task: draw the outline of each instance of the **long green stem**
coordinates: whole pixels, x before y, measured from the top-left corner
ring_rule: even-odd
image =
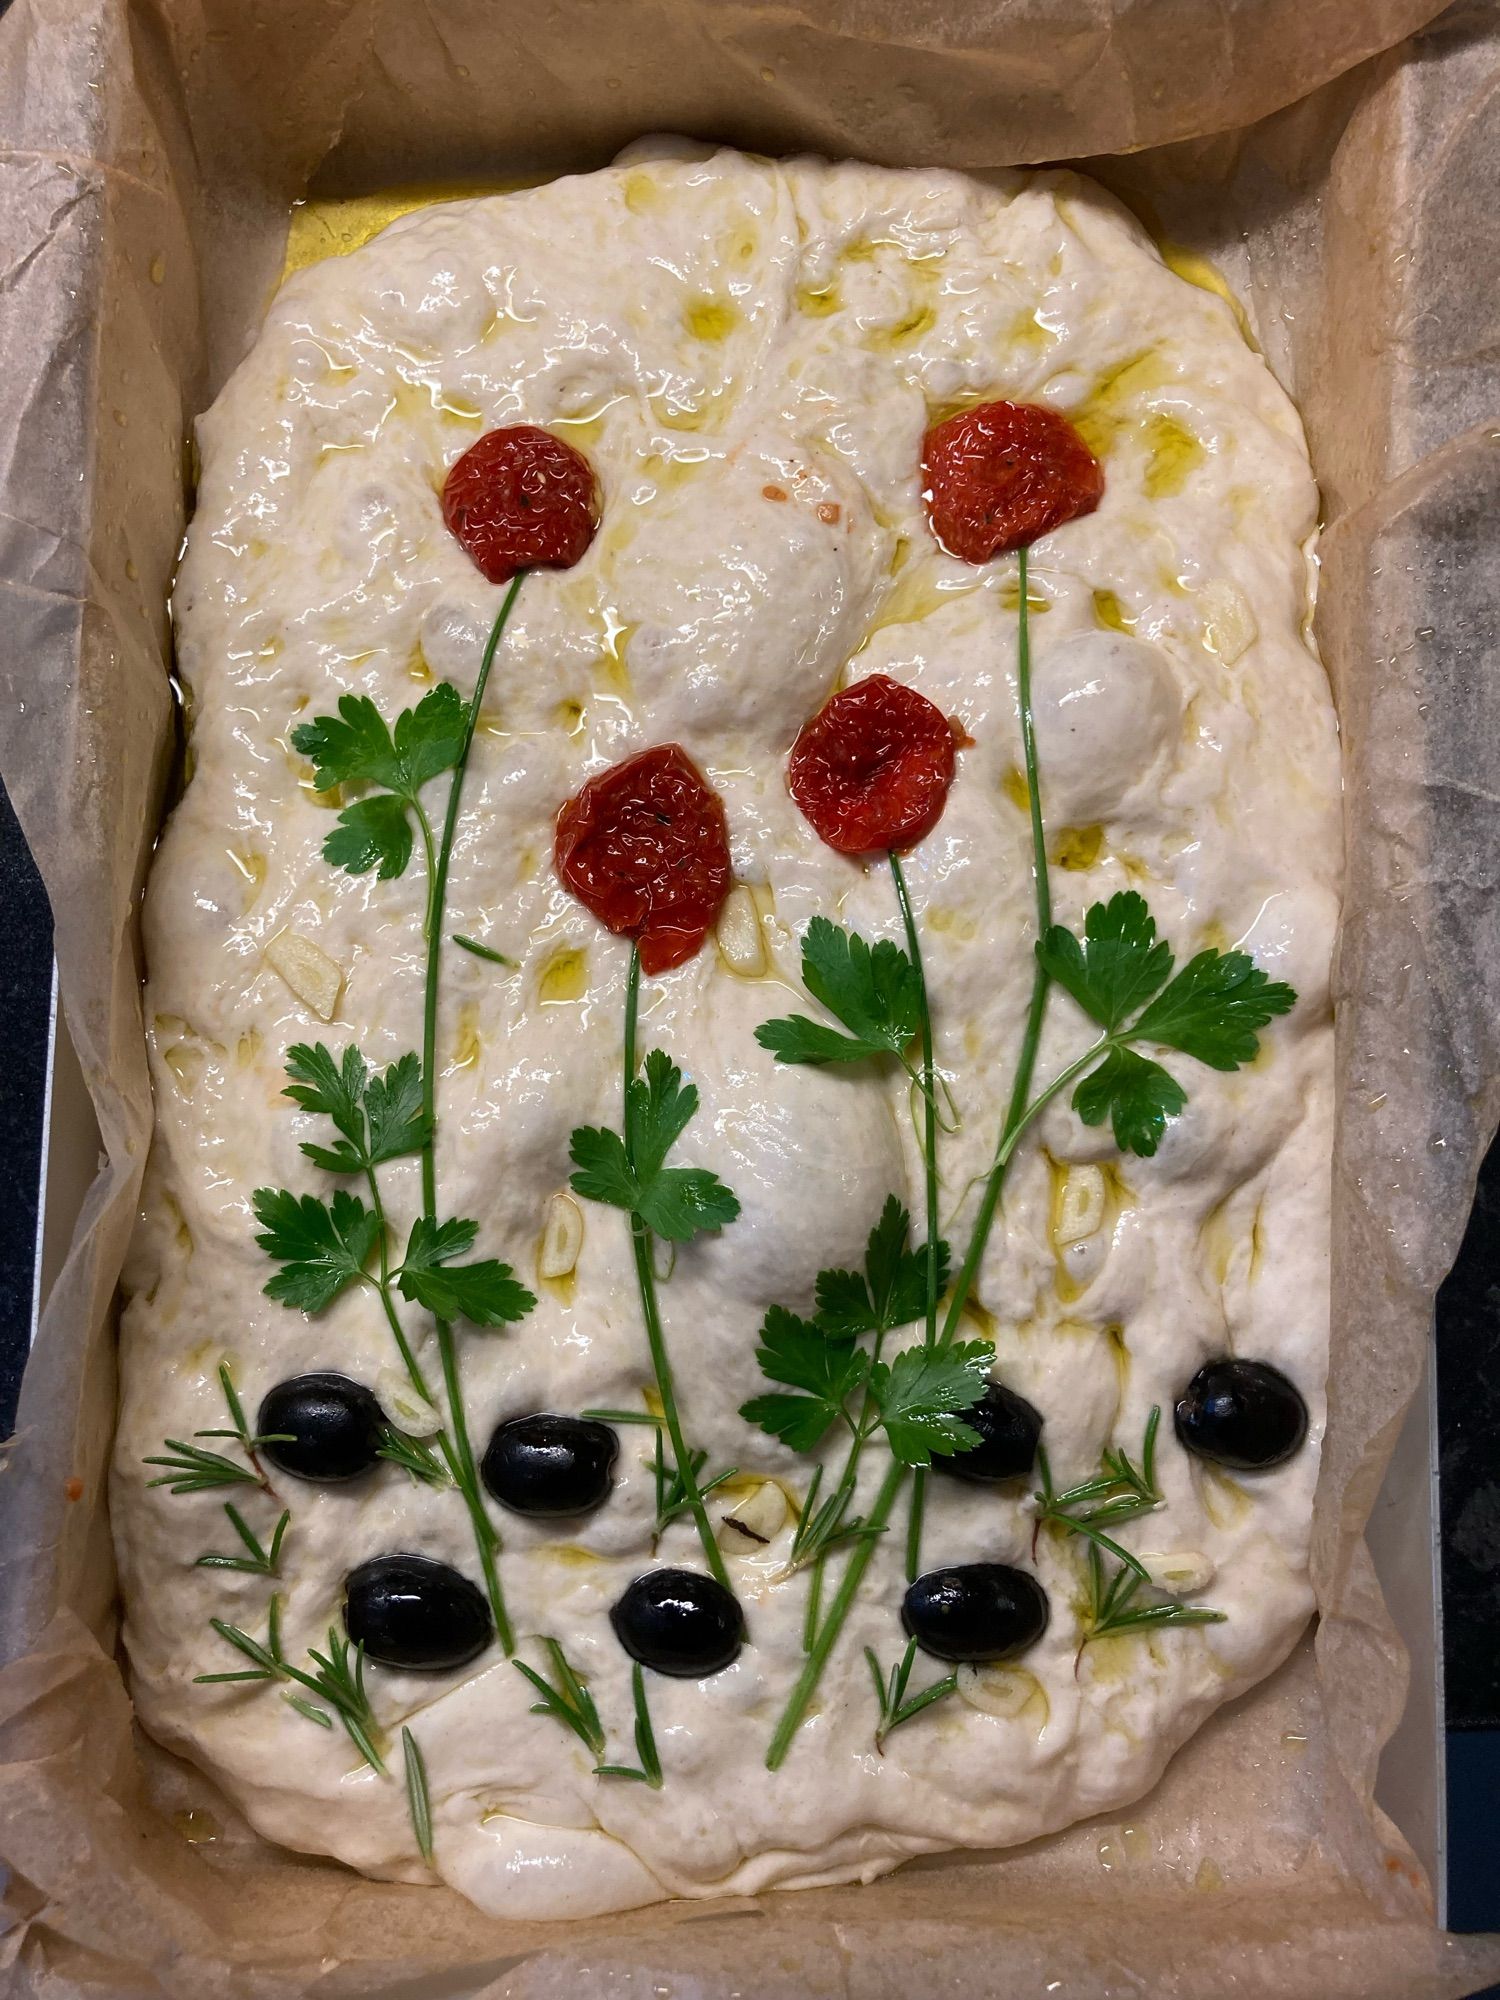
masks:
[[[1038,960],[1012,1093],[966,1251],[939,1336],[940,1345],[951,1341],[965,1311],[988,1242],[1008,1166],[1022,1134],[1037,1114],[1101,1049],[1101,1043],[1054,1080],[1034,1103],[1028,1105],[1050,980]],[[871,1560],[878,1536],[889,1522],[909,1469],[894,1460],[866,1522],[871,1532],[857,1544],[774,1735],[766,1760],[769,1769],[778,1769],[802,1721]],[[1032,834],[1035,904],[1039,938],[1051,924],[1051,901],[1032,706],[1027,549],[1018,551],[1018,700]]]
[[[638,1213],[630,1213],[632,1244],[642,1310],[655,1380],[682,1490],[695,1522],[710,1572],[727,1591],[731,1588],[697,1480],[692,1457],[685,1443],[676,1402],[673,1376],[660,1316],[652,1254],[652,1234]],[[630,1087],[636,1075],[640,976],[639,948],[632,946],[627,982],[623,1050],[623,1138],[627,1159],[633,1168],[635,1160],[634,1127]]]
[[[951,1341],[966,1308],[988,1241],[1014,1144],[1041,1104],[1027,1110],[1051,979],[1037,959],[1016,1072],[993,1163],[986,1181],[967,1250],[939,1338],[943,1345]],[[1019,595],[1017,649],[1018,704],[1032,836],[1034,895],[1038,940],[1050,927],[1052,919],[1049,864],[1046,849],[1033,711],[1029,630],[1028,552],[1024,545],[1018,552]],[[1062,1086],[1053,1084],[1048,1097]]]
[[[420,815],[429,862],[428,889],[424,928],[426,947],[422,1081],[424,1111],[428,1134],[421,1157],[424,1216],[436,1224],[436,1050],[443,910],[466,769],[491,668],[525,573],[515,576],[493,623],[466,714],[463,739],[450,785],[442,834],[434,863],[425,816]],[[514,1639],[503,1598],[496,1561],[497,1534],[484,1508],[466,1417],[452,1325],[439,1318],[435,1326],[452,1438],[450,1465],[468,1510],[498,1639],[507,1656],[514,1650]]]
[[[920,1049],[924,1127],[923,1139],[926,1239],[925,1249],[926,1281],[924,1339],[927,1346],[935,1345],[937,1330],[939,1195],[936,1159],[937,1129],[934,1047],[930,1005],[916,921],[899,855],[892,849],[888,858],[906,937],[908,954],[918,974],[920,1018]],[[925,1498],[925,1474],[918,1470],[914,1479],[906,1548],[906,1572],[909,1581],[918,1571]]]
[[[413,1387],[424,1400],[432,1402],[431,1393],[405,1334],[391,1294],[391,1278],[387,1221],[374,1167],[368,1167],[364,1175],[378,1226],[379,1268],[377,1287],[391,1332]]]

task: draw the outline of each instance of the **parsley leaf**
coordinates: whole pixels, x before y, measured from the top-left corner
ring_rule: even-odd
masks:
[[[374,1165],[422,1151],[428,1135],[428,1124],[423,1109],[422,1065],[416,1053],[408,1053],[370,1082],[365,1100],[369,1126],[369,1159]]]
[[[1273,1017],[1288,1012],[1295,1003],[1295,990],[1286,982],[1272,982],[1246,953],[1203,951],[1190,960],[1133,1024],[1130,1035],[1174,1048],[1220,1071],[1230,1071],[1253,1059],[1258,1049],[1257,1034]]]
[[[570,1156],[576,1169],[569,1180],[572,1190],[588,1199],[629,1210],[636,1208],[639,1197],[639,1188],[620,1134],[608,1128],[578,1127],[570,1135]]]
[[[407,803],[393,794],[381,793],[359,801],[340,812],[335,828],[324,838],[323,856],[331,865],[355,876],[377,868],[378,879],[387,880],[402,876],[411,857],[414,841]]]
[[[345,694],[339,698],[339,717],[323,716],[295,729],[292,738],[294,750],[315,762],[314,784],[325,791],[347,782],[369,783],[410,800],[427,781],[453,767],[463,749],[467,710],[455,686],[443,682],[431,690],[414,709],[401,712],[393,736],[373,702],[363,695]]]
[[[828,1334],[851,1338],[870,1331],[886,1332],[922,1317],[926,1307],[926,1250],[910,1248],[910,1216],[895,1196],[889,1196],[868,1241],[864,1273],[829,1268],[818,1274],[815,1292],[818,1323]],[[938,1242],[937,1291],[941,1294],[949,1277],[949,1251],[946,1242]]]
[[[1051,926],[1036,948],[1040,964],[1106,1032],[1099,1046],[1102,1059],[1077,1087],[1071,1101],[1085,1124],[1098,1125],[1108,1117],[1120,1148],[1148,1158],[1156,1153],[1167,1118],[1180,1113],[1188,1101],[1184,1088],[1158,1063],[1138,1054],[1132,1045],[1143,1041],[1175,1049],[1219,1070],[1230,1071],[1255,1058],[1258,1032],[1296,1003],[1292,986],[1270,980],[1245,952],[1201,951],[1174,975],[1171,946],[1157,938],[1155,923],[1142,897],[1126,891],[1086,911],[1083,942],[1060,926]]]
[[[961,1418],[984,1394],[995,1350],[989,1342],[956,1343],[943,1348],[916,1346],[906,1349],[890,1363],[878,1362],[870,1370],[869,1387],[894,1457],[910,1467],[929,1467],[933,1455],[948,1456],[968,1450],[981,1442],[980,1435]]]
[[[756,1039],[782,1062],[821,1065],[892,1054],[904,1061],[906,1050],[921,1026],[922,987],[920,971],[897,945],[884,939],[874,945],[818,915],[810,922],[802,950],[802,977],[807,990],[850,1032],[843,1034],[800,1015],[764,1022],[756,1031]]]
[[[309,1141],[301,1146],[302,1153],[325,1171],[342,1174],[363,1172],[385,1162],[421,1151],[429,1131],[422,1107],[422,1078],[419,1058],[414,1054],[405,1055],[383,1073],[372,1077],[358,1048],[350,1044],[337,1059],[324,1044],[297,1044],[288,1050],[287,1071],[292,1080],[283,1093],[304,1110],[329,1117],[342,1136],[331,1149]]]
[[[572,1190],[590,1199],[622,1208],[638,1215],[649,1229],[670,1242],[686,1242],[702,1231],[720,1229],[738,1216],[741,1206],[734,1195],[710,1169],[666,1167],[665,1157],[698,1109],[698,1091],[661,1049],[647,1055],[644,1076],[633,1078],[628,1088],[628,1117],[633,1155],[620,1135],[606,1128],[577,1127],[570,1137],[570,1156],[577,1171],[571,1177]]]
[[[352,1282],[362,1278],[378,1237],[379,1221],[360,1199],[343,1190],[336,1191],[328,1205],[313,1195],[297,1196],[288,1191],[263,1188],[253,1194],[253,1210],[262,1227],[256,1244],[282,1266],[263,1289],[268,1296],[311,1313],[320,1312]]]
[[[443,682],[397,718],[393,733],[369,697],[347,694],[340,697],[337,716],[320,716],[292,732],[292,748],[315,762],[314,783],[322,792],[343,784],[367,784],[379,788],[377,796],[360,800],[340,812],[337,824],[324,841],[323,855],[333,865],[355,875],[377,867],[381,880],[402,875],[410,859],[414,840],[410,815],[423,784],[456,766],[465,749],[468,711],[455,686]]]
[[[329,1117],[343,1136],[359,1145],[365,1136],[362,1103],[368,1071],[361,1051],[351,1043],[337,1059],[324,1044],[297,1044],[288,1049],[286,1069],[292,1080],[282,1093],[308,1112]]]
[[[1111,1032],[1162,986],[1171,973],[1173,954],[1166,941],[1157,939],[1155,923],[1143,898],[1133,890],[1114,895],[1107,903],[1096,903],[1086,912],[1083,944],[1063,926],[1052,925],[1035,948],[1043,967],[1095,1021]]]
[[[402,1296],[448,1322],[462,1317],[479,1326],[501,1326],[520,1320],[537,1304],[534,1295],[515,1278],[510,1266],[491,1259],[460,1266],[451,1261],[471,1248],[477,1234],[477,1222],[454,1218],[439,1224],[421,1216],[413,1225],[403,1263],[396,1277]]]
[[[1155,1155],[1168,1117],[1178,1114],[1187,1103],[1187,1094],[1165,1068],[1127,1048],[1111,1048],[1100,1065],[1082,1080],[1074,1092],[1072,1104],[1085,1125],[1095,1126],[1110,1118],[1116,1142],[1122,1150],[1147,1158]]]
[[[843,1413],[846,1399],[864,1380],[869,1360],[851,1337],[837,1336],[779,1306],[771,1306],[766,1315],[756,1356],[767,1379],[803,1393],[760,1395],[741,1406],[740,1415],[800,1453],[813,1450]]]

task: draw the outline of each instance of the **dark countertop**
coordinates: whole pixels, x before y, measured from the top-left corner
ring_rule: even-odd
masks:
[[[1500,1929],[1500,1873],[1494,1862],[1500,1779],[1500,1150],[1498,1143],[1486,1163],[1462,1252],[1437,1301],[1445,1663],[1448,1737],[1451,1921],[1456,1929]],[[10,1203],[0,1206],[0,1437],[10,1430],[31,1315],[37,1230],[37,1187],[45,1104],[52,968],[50,910],[7,800],[0,789],[0,931],[7,943],[0,969],[0,1002],[8,1027],[7,1059],[0,1069],[0,1139],[12,1167]]]

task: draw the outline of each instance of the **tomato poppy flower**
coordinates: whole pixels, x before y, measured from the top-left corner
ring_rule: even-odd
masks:
[[[794,799],[824,842],[847,855],[907,848],[924,838],[940,818],[955,771],[955,734],[946,715],[916,690],[877,674],[836,693],[802,728],[790,754],[787,780]]]
[[[671,743],[640,752],[590,779],[557,813],[554,865],[566,888],[613,933],[636,942],[643,971],[654,975],[682,964],[696,953],[715,922],[732,880],[723,802],[679,745]]]
[[[546,430],[527,424],[494,429],[480,437],[450,468],[442,490],[442,512],[446,525],[488,581],[499,585],[524,569],[573,567],[587,551],[599,523],[598,483],[589,461],[572,446]]]
[[[1096,508],[1104,492],[1104,471],[1079,434],[1065,418],[1046,407],[994,401],[969,409],[929,429],[924,437],[921,464],[929,523],[938,541],[951,555],[975,564],[1017,549]]]

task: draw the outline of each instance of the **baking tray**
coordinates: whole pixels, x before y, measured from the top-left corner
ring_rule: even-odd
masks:
[[[1431,1308],[1495,1114],[1500,953],[1493,889],[1465,860],[1495,851],[1493,634],[1500,628],[1500,573],[1487,539],[1500,499],[1496,331],[1467,277],[1494,262],[1498,26],[1491,6],[1459,6],[1409,51],[1381,54],[1435,8],[1406,0],[981,0],[971,5],[882,0],[569,0],[526,14],[465,1],[16,0],[0,38],[27,36],[28,65],[0,78],[1,199],[19,251],[0,301],[0,578],[11,617],[0,625],[0,765],[57,910],[60,982],[79,1057],[57,1037],[47,1165],[43,1347],[13,1459],[11,1547],[0,1576],[14,1662],[0,1692],[0,1846],[46,1915],[28,1937],[39,1988],[237,1995],[328,1984],[338,1995],[577,1993],[589,1964],[610,1987],[785,1994],[935,1991],[1238,1993],[1302,1998],[1457,1995],[1480,1983],[1494,1955],[1439,1939],[1416,1857],[1442,1896],[1441,1703],[1432,1488]],[[1330,512],[1323,635],[1346,724],[1361,746],[1349,789],[1351,907],[1338,973],[1344,1063],[1380,1055],[1388,1091],[1344,1090],[1338,1174],[1342,1400],[1330,1424],[1330,1491],[1314,1550],[1328,1607],[1318,1656],[1342,1706],[1320,1749],[1328,1810],[1315,1827],[1323,1900],[1297,1868],[1194,1915],[1142,1898],[1059,1906],[1023,1855],[918,1863],[872,1891],[818,1892],[496,1940],[437,1890],[418,1900],[319,1866],[250,1855],[231,1892],[214,1868],[162,1845],[174,1774],[157,1752],[137,1779],[113,1664],[107,1550],[96,1523],[46,1485],[63,1443],[96,1510],[108,1440],[108,1351],[94,1331],[112,1275],[98,1245],[133,1213],[145,1119],[129,914],[149,850],[167,709],[159,654],[181,431],[235,358],[275,276],[287,202],[322,160],[328,193],[432,177],[595,164],[640,131],[672,127],[733,142],[982,167],[1071,153],[1163,229],[1227,263],[1279,373],[1303,407]],[[1356,1528],[1378,1489],[1369,1543],[1415,1664],[1404,1689]],[[305,1923],[269,1978],[264,1934],[294,1896]],[[1364,1811],[1369,1751],[1400,1712],[1379,1766],[1379,1801],[1400,1834]],[[1225,1712],[1223,1740],[1254,1747],[1259,1692]],[[1244,214],[1277,273],[1274,297],[1231,223]],[[108,1171],[83,1195],[99,1147],[82,1106],[98,1104]],[[1180,1809],[1196,1744],[1159,1788]],[[128,359],[136,431],[115,431]],[[1281,1679],[1312,1686],[1308,1649]],[[84,1233],[59,1269],[59,1246],[78,1217]]]

